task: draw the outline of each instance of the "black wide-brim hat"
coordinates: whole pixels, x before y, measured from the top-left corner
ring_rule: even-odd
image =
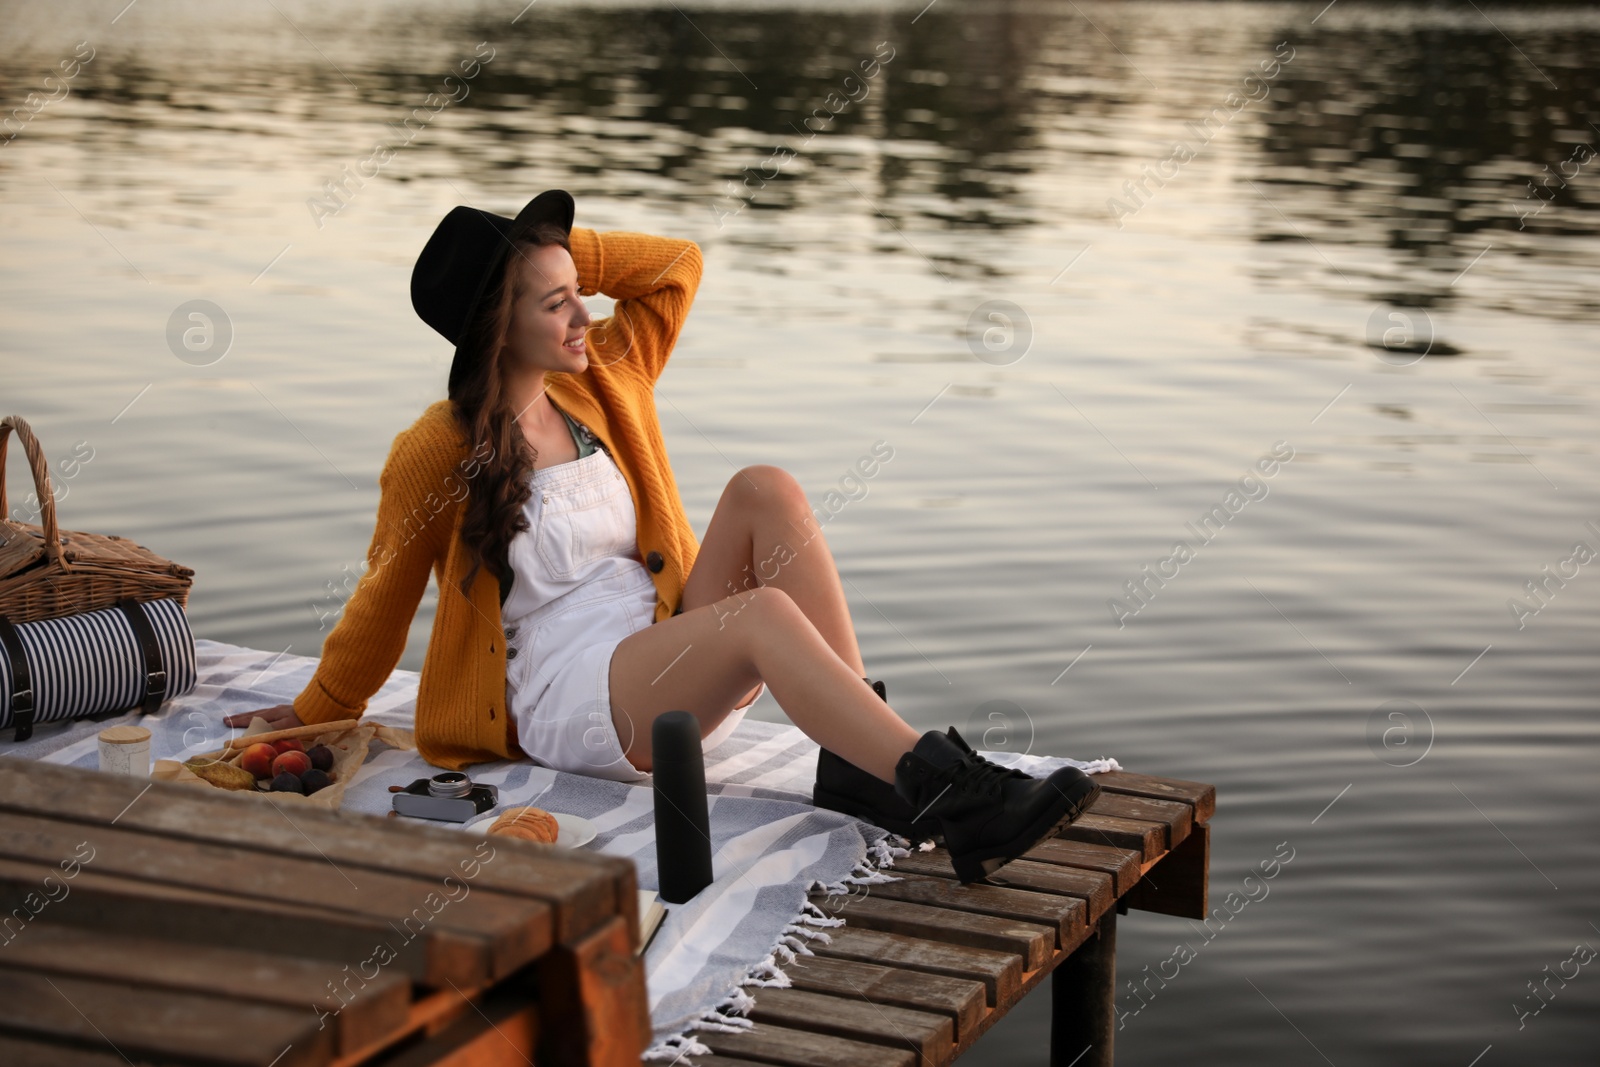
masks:
[[[575,213],[574,199],[565,190],[555,189],[538,194],[513,219],[467,206],[456,206],[441,220],[416,261],[411,280],[411,297],[414,308],[424,321],[456,347],[447,385],[452,393],[471,370],[475,354],[463,351],[465,335],[491,282],[499,275],[512,251],[514,239],[527,233],[537,223],[550,221],[570,233]]]

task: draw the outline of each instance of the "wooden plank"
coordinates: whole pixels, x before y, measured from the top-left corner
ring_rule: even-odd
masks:
[[[551,943],[549,908],[541,902],[478,889],[458,880],[454,885],[370,870],[348,873],[335,862],[278,855],[267,859],[240,848],[171,839],[115,827],[90,827],[14,812],[0,822],[0,856],[37,863],[57,862],[87,841],[94,855],[86,864],[99,872],[181,887],[199,885],[246,900],[324,908],[383,920],[394,927],[396,937],[425,937],[430,957],[449,956],[450,981],[479,983],[479,975],[497,979],[544,953]]]
[[[863,896],[879,899],[893,900],[1023,921],[1047,926],[1056,931],[1056,948],[1066,944],[1087,921],[1085,908],[1082,902],[1069,898],[975,883],[963,886],[948,879],[906,872],[896,872],[900,880],[861,886]]]
[[[1138,853],[1105,845],[1054,838],[1041,843],[1023,855],[1025,859],[1103,872],[1113,876],[1113,892],[1119,898],[1131,889],[1141,876],[1142,863]]]
[[[1025,974],[1015,997],[1005,1006],[1005,1010],[990,1010],[974,1030],[958,1041],[956,1053],[957,1059],[1004,1017],[1009,1009],[1038,989],[1040,985],[1048,982],[1057,968],[1087,940],[1094,934],[1092,929],[1085,931],[1081,938],[1065,950],[1056,954],[1048,967]]]
[[[989,880],[997,884],[1013,886],[1041,892],[1056,893],[1085,900],[1089,924],[1095,924],[1116,903],[1110,876],[1099,872],[1018,859],[990,876]]]
[[[829,931],[831,943],[813,942],[810,946],[815,955],[885,965],[983,982],[988,1007],[1008,1002],[1016,995],[1022,976],[1022,958],[1016,954],[957,945],[847,926]]]
[[[1017,920],[873,897],[846,897],[833,903],[818,903],[822,910],[857,927],[942,941],[952,944],[1013,953],[1022,957],[1024,970],[1033,970],[1043,965],[1053,951],[1056,941],[1054,928]]]
[[[1195,826],[1194,830],[1184,842],[1161,859],[1123,901],[1130,908],[1202,920],[1208,917],[1208,893],[1210,846],[1210,825],[1202,823]]]
[[[1192,806],[1182,802],[1149,798],[1103,791],[1089,810],[1093,814],[1160,823],[1167,827],[1167,835],[1162,845],[1169,851],[1188,836],[1192,823]]]
[[[108,1044],[125,1056],[153,1059],[163,1063],[199,1063],[243,1067],[316,1067],[333,1058],[334,1030],[321,1029],[310,1011],[240,1002],[115,983],[0,969],[0,1032],[28,1038],[48,1040],[100,1053]]]
[[[500,984],[472,1003],[471,1008],[443,1027],[381,1061],[384,1067],[524,1067],[535,1062],[540,1024],[538,1009],[527,983],[513,981]]]
[[[332,855],[347,872],[359,868],[441,880],[448,875],[471,878],[473,886],[542,900],[553,908],[554,936],[563,940],[584,933],[615,913],[637,922],[636,871],[630,860],[577,850],[558,849],[520,841],[493,843],[493,861],[483,861],[477,847],[485,840],[464,831],[357,813],[297,807],[293,812],[274,803],[214,790],[112,775],[0,755],[0,810],[35,813],[80,823],[140,830],[170,837],[239,845],[259,855],[275,853],[321,860]]]
[[[149,989],[167,989],[248,1002],[304,1009],[309,1006],[318,1019],[337,1029],[337,1050],[345,1055],[405,1025],[410,1001],[410,982],[403,974],[376,972],[356,985],[342,986],[344,968],[331,962],[243,951],[228,947],[189,944],[178,948],[168,941],[150,937],[82,929],[39,920],[5,946],[0,961],[7,968],[126,983]]]
[[[997,886],[1055,894],[1082,899],[1087,907],[1086,923],[1095,923],[1115,902],[1111,875],[1096,871],[1019,859],[1013,861],[987,877],[986,882]],[[942,848],[897,859],[895,870],[951,879],[956,877],[947,853]]]
[[[1105,791],[1188,803],[1194,810],[1193,818],[1196,823],[1207,823],[1215,812],[1215,787],[1208,784],[1177,779],[1156,777],[1120,771],[1094,775],[1094,779]]]
[[[473,998],[482,996],[488,987],[475,989],[448,988],[430,991],[417,988],[418,998],[408,1006],[407,1020],[402,1027],[383,1036],[378,1040],[340,1058],[332,1067],[367,1067],[381,1051],[408,1046],[410,1042],[443,1030],[465,1015],[477,1010]],[[516,982],[518,976],[513,976],[508,982]]]
[[[1101,815],[1090,812],[1082,815],[1059,832],[1058,836],[1068,840],[1076,840],[1128,849],[1139,853],[1145,862],[1153,860],[1163,853],[1166,847],[1167,829],[1166,824]]]
[[[642,959],[632,952],[638,934],[622,917],[615,917],[579,941],[559,944],[536,963],[541,1020],[540,1064],[637,1064],[652,1035]]]
[[[38,891],[46,876],[61,877],[60,868],[52,864],[30,864],[0,859],[0,919],[8,941],[28,935],[28,923],[16,917],[47,908],[50,921],[115,932],[130,930],[184,944],[218,944],[246,950],[282,953],[284,945],[295,944],[303,956],[342,963],[367,960],[381,939],[399,940],[390,926],[375,919],[321,909],[240,900],[221,893],[158,884],[81,869],[68,883],[70,894],[38,907]],[[424,940],[416,939],[396,946],[397,957],[386,966],[416,981],[427,980],[431,963]]]
[[[860,1067],[867,1064],[878,1067],[915,1067],[917,1061],[913,1052],[905,1048],[897,1048],[767,1024],[747,1031],[732,1033],[696,1031],[694,1036],[718,1055],[706,1058],[705,1063],[722,1063],[721,1054],[725,1053],[764,1063],[784,1065],[788,1067]]]
[[[0,1063],[38,1067],[127,1067],[128,1061],[104,1044],[103,1050],[56,1044],[43,1039],[22,1037],[0,1034]]]
[[[774,1024],[913,1051],[919,1062],[938,1066],[948,1061],[953,1053],[953,1022],[944,1015],[921,1012],[896,1006],[875,1004],[859,997],[843,997],[796,989],[767,988],[754,991],[755,1005],[748,1016],[760,1026]]]
[[[871,1003],[892,1005],[945,1015],[954,1024],[953,1038],[958,1040],[978,1023],[985,1011],[985,988],[981,982],[846,960],[813,956],[799,956],[784,967],[795,988],[844,996],[858,996]]]

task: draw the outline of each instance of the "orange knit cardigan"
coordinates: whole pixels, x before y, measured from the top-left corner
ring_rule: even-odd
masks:
[[[365,571],[324,644],[315,674],[292,706],[306,724],[358,717],[398,664],[431,568],[441,594],[421,672],[416,705],[416,737],[420,754],[431,764],[454,770],[489,760],[522,757],[506,702],[506,660],[497,577],[483,567],[465,597],[458,589],[471,564],[460,532],[464,501],[490,444],[471,450],[452,417],[452,401],[442,398],[395,438],[379,479],[381,498]],[[557,406],[588,426],[609,449],[632,492],[640,558],[659,551],[663,565],[652,577],[658,593],[654,622],[675,614],[699,547],[678,495],[655,409],[653,390],[689,312],[702,272],[701,250],[693,241],[574,227],[569,238],[582,295],[604,294],[616,300],[611,317],[597,320],[588,335],[589,367],[580,374],[546,373],[547,393]]]

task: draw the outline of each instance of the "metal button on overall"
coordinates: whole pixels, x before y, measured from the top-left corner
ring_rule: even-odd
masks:
[[[658,573],[662,570],[664,563],[662,555],[656,551],[651,551],[647,556],[645,561],[648,568],[652,573]]]

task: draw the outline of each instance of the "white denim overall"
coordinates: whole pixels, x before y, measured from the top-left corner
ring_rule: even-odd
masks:
[[[636,511],[628,485],[608,452],[598,444],[593,453],[572,461],[537,469],[530,475],[532,494],[524,509],[530,528],[516,535],[508,549],[515,580],[501,611],[507,639],[507,702],[522,750],[536,762],[559,770],[622,781],[648,779],[625,756],[634,738],[619,735],[610,709],[609,672],[611,656],[619,641],[653,623],[658,593],[638,551]],[[707,750],[729,735],[743,717],[746,706],[733,711],[703,743]]]

